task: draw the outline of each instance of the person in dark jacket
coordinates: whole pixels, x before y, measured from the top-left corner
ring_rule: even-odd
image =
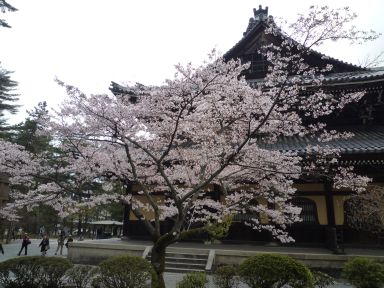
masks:
[[[41,246],[41,250],[42,256],[45,256],[47,252],[47,251],[50,247],[49,246],[49,237],[48,239],[47,235],[44,235],[44,236],[40,244],[39,245],[40,248]]]
[[[19,257],[24,248],[25,250],[25,254],[23,255],[27,255],[27,249],[29,244],[31,244],[30,238],[29,238],[27,233],[25,233],[22,239],[22,245],[20,250],[18,254]]]

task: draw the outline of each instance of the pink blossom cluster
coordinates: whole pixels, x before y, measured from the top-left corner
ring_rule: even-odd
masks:
[[[364,92],[335,94],[323,90],[324,72],[332,70],[332,65],[313,67],[304,62],[311,48],[328,39],[370,39],[354,30],[343,30],[338,27],[354,16],[347,13],[344,18],[336,17],[338,13],[323,7],[319,13],[314,10],[290,27],[295,30],[297,39],[288,38],[273,24],[267,33],[284,36],[282,43],[263,46],[259,51],[268,59],[269,67],[266,77],[251,89],[242,73],[250,67],[239,60],[224,60],[212,51],[206,64],[199,67],[176,65],[176,77],[157,87],[138,85],[129,87],[131,93],[119,95],[86,95],[77,88],[58,81],[67,90],[69,97],[46,123],[46,131],[64,153],[60,156],[66,164],[59,167],[51,167],[42,155],[31,155],[18,146],[7,143],[1,143],[0,171],[10,174],[12,185],[12,201],[2,212],[3,216],[11,217],[19,206],[32,206],[42,202],[52,206],[64,216],[86,208],[121,200],[130,205],[135,216],[141,219],[153,238],[177,241],[177,236],[189,228],[191,222],[207,223],[213,220],[219,222],[223,215],[250,214],[255,216],[245,222],[256,230],[266,229],[283,242],[294,241],[285,231],[287,226],[299,220],[300,209],[290,203],[294,193],[293,183],[304,175],[325,175],[332,178],[336,188],[344,187],[361,192],[370,179],[355,175],[351,167],[341,167],[338,162],[339,152],[324,146],[307,147],[307,155],[300,155],[293,151],[281,151],[269,148],[285,137],[319,136],[323,141],[349,136],[326,130],[326,124],[315,121],[360,99]],[[169,233],[160,236],[160,220],[173,219],[174,225]],[[66,183],[59,183],[51,176],[61,172],[70,178]],[[101,184],[97,192],[85,188],[87,183]],[[34,187],[35,177],[45,177],[45,183]],[[212,197],[214,187],[219,187],[220,199]],[[312,118],[312,124],[306,124],[305,118]],[[128,183],[134,183],[135,189],[128,189]],[[18,191],[21,184],[28,188]],[[85,197],[76,198],[78,191]]]

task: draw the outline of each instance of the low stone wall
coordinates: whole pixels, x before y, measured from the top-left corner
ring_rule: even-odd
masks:
[[[71,242],[68,251],[68,259],[74,263],[81,264],[87,264],[96,265],[105,259],[111,256],[115,256],[119,255],[128,254],[134,256],[142,256],[146,246],[136,245],[126,245],[116,244],[80,242]]]
[[[118,255],[127,254],[141,257],[148,246],[142,245],[132,245],[125,243],[117,243],[111,244],[105,243],[99,243],[96,241],[92,241],[88,242],[77,242],[71,243],[68,254],[68,258],[75,263],[92,264],[97,264],[101,261],[111,256]],[[299,253],[293,253],[279,252],[279,254],[283,254],[298,260],[311,268],[330,269],[341,269],[346,261],[361,255],[345,255],[323,254]],[[214,249],[214,266],[229,264],[230,265],[238,265],[248,257],[266,252],[254,251],[234,250]],[[198,254],[209,254],[211,249],[201,249],[177,247],[169,247],[166,252]],[[384,256],[363,256],[383,262],[384,262]]]

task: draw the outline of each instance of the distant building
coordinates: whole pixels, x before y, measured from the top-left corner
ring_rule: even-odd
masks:
[[[321,66],[327,63],[334,65],[332,71],[325,75],[325,89],[334,93],[339,93],[365,90],[366,94],[358,103],[350,104],[342,111],[320,119],[327,123],[330,128],[340,131],[349,131],[355,134],[353,138],[346,140],[334,140],[328,144],[341,150],[341,165],[353,165],[358,173],[372,177],[376,184],[384,183],[384,67],[372,69],[361,67],[329,57],[317,52],[313,51],[303,59],[310,65]],[[345,217],[348,212],[345,208],[351,192],[346,190],[334,190],[331,183],[325,180],[313,179],[313,181],[301,181],[296,183],[297,193],[293,203],[302,208],[302,214],[303,222],[293,225],[289,230],[292,236],[296,239],[296,243],[309,243],[313,245],[325,245],[334,250],[339,250],[343,245],[356,243],[374,245],[379,244],[376,236],[356,231],[349,227]],[[262,46],[269,43],[279,43],[282,38],[278,35],[266,34],[265,30],[268,26],[268,7],[263,10],[260,5],[258,10],[254,9],[254,16],[249,20],[249,24],[241,39],[224,55],[225,59],[239,58],[246,62],[250,62],[251,66],[245,75],[248,82],[253,88],[266,75],[268,62],[256,51]],[[239,215],[234,219],[239,221],[233,224],[229,235],[225,240],[230,241],[256,241],[265,242],[271,240],[269,233],[255,231],[239,222],[248,215]],[[283,139],[269,148],[273,149],[303,153],[308,143],[315,141],[308,137],[291,137]],[[137,237],[147,235],[142,224],[125,208],[124,235],[130,237]],[[114,94],[128,93],[127,88],[112,81],[111,90]],[[220,197],[220,190],[217,186],[212,193]]]
[[[9,183],[8,176],[0,173],[0,211],[4,205],[9,201]],[[5,221],[2,221],[1,216],[0,219],[0,243],[4,235],[5,225]]]
[[[2,207],[9,199],[9,181],[7,176],[3,174],[0,174],[0,207]]]

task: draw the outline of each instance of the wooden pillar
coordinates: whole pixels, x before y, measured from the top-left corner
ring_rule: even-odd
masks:
[[[130,218],[129,220],[131,209],[131,205],[129,204],[124,204],[123,219],[123,237],[129,237],[130,233]],[[126,191],[127,191],[126,195],[132,195],[132,192],[133,184],[130,180],[127,185]]]
[[[328,226],[334,227],[335,225],[335,216],[334,205],[332,189],[333,184],[331,182],[327,181],[324,185],[325,194],[326,206],[327,216]]]
[[[328,226],[326,229],[326,246],[336,254],[344,254],[343,241],[343,232],[341,229],[337,229],[335,218],[335,209],[334,205],[332,188],[333,182],[326,181],[324,185],[327,210]]]

